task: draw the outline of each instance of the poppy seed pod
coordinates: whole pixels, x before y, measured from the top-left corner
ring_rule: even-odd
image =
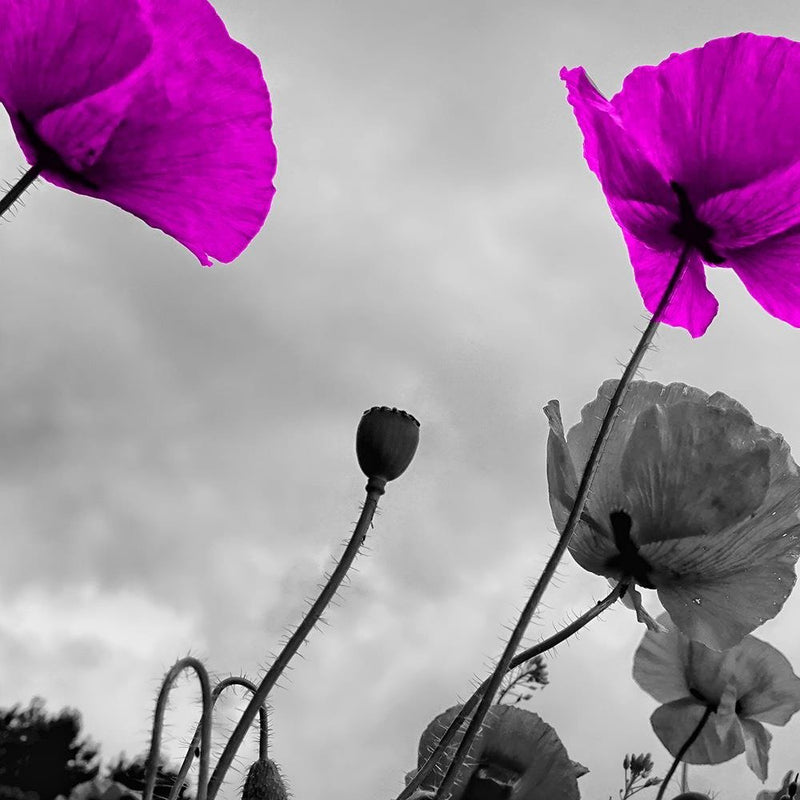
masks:
[[[242,800],[287,800],[288,794],[277,766],[271,759],[259,759],[251,765],[243,789]]]
[[[356,450],[359,466],[368,478],[367,491],[375,491],[382,495],[386,482],[396,479],[406,470],[414,456],[418,445],[420,424],[411,414],[395,408],[383,407],[374,407],[364,412],[357,430],[356,443]]]

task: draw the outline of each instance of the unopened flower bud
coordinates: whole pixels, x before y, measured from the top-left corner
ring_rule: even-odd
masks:
[[[630,765],[630,758],[628,754],[626,754],[623,761],[623,767],[625,771],[627,771]]]
[[[689,792],[683,793],[672,799],[674,800],[711,800],[708,795],[691,791],[693,792]]]
[[[356,441],[356,449],[359,466],[368,478],[367,491],[375,491],[379,494],[383,493],[386,482],[396,479],[406,470],[414,456],[419,440],[420,423],[411,415],[395,408],[381,407],[374,407],[364,412],[358,427]]]
[[[288,794],[277,766],[271,759],[259,759],[251,765],[243,789],[242,800],[287,800]]]

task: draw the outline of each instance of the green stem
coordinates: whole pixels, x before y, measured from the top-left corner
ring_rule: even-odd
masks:
[[[157,701],[150,748],[147,760],[143,800],[152,800],[158,767],[160,743],[163,727],[163,721],[169,692],[177,677],[183,670],[190,668],[195,671],[201,684],[202,698],[202,711],[201,722],[202,734],[197,800],[206,800],[206,788],[208,777],[211,736],[211,692],[208,674],[202,662],[193,657],[185,657],[176,662],[164,678]]]
[[[370,480],[363,509],[350,540],[340,560],[309,611],[269,669],[245,710],[221,755],[208,785],[208,800],[214,800],[221,786],[222,782],[255,715],[289,662],[318,621],[322,613],[337,591],[366,537],[383,488],[374,486]]]
[[[681,784],[681,792],[685,794],[688,790],[688,764],[684,761],[682,765]]]
[[[668,772],[659,788],[656,800],[662,800],[668,784],[681,761],[686,753],[699,736],[702,730],[710,716],[716,709],[712,706],[708,705],[699,723],[681,747],[676,756]]]
[[[197,725],[195,732],[167,800],[176,800],[181,786],[187,775],[193,761],[196,749],[200,740],[201,732],[201,726]],[[236,685],[242,686],[255,693],[257,688],[252,682],[245,678],[233,676],[222,680],[213,688],[211,699],[212,710],[224,688]],[[260,724],[259,747],[259,759],[264,760],[268,759],[268,714],[266,704],[262,704],[259,710]]]
[[[37,164],[33,164],[9,190],[5,196],[0,201],[0,217],[12,206],[41,173],[42,167]]]
[[[634,351],[625,369],[612,398],[587,461],[574,503],[563,532],[519,618],[506,646],[489,680],[489,684],[471,721],[437,793],[437,800],[449,800],[452,790],[458,779],[462,763],[480,729],[502,679],[509,667],[510,663],[567,546],[580,517],[606,440],[628,387],[648,348],[673,295],[682,274],[692,246],[688,244],[683,248],[674,271],[658,306]]]
[[[624,593],[628,585],[628,581],[620,581],[608,595],[560,631],[545,640],[522,651],[511,660],[508,669],[513,669],[556,646],[571,636],[609,607]],[[475,691],[460,710],[440,739],[430,756],[395,800],[411,800],[411,795],[434,768],[449,744],[456,735],[464,722],[478,702],[489,683],[487,678]]]

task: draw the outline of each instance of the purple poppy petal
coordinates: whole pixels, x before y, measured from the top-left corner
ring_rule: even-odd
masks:
[[[690,695],[690,688],[686,680],[685,667],[685,645],[674,625],[668,625],[666,634],[645,633],[634,655],[632,675],[642,689],[663,704],[686,698]],[[661,615],[658,620],[662,625],[668,622],[666,615]]]
[[[658,598],[679,629],[688,637],[712,649],[721,651],[732,647],[767,620],[776,616],[793,588],[796,578],[793,568],[795,558],[775,558],[766,564],[748,566],[727,575],[710,575],[706,578],[686,579],[658,586]],[[695,566],[709,551],[702,552],[698,539],[710,540],[715,537],[692,537],[692,539],[674,540],[640,547],[640,554],[649,561],[668,566],[682,560]],[[668,547],[676,557],[670,561]],[[661,548],[661,552],[654,554],[653,548]],[[685,559],[679,558],[682,551]]]
[[[772,734],[768,731],[758,722],[748,719],[742,719],[741,723],[743,730],[747,765],[762,782],[766,780],[768,773],[768,755]]]
[[[7,0],[3,4],[3,23],[0,27],[0,101],[6,107],[18,133],[16,115],[21,112],[31,121],[54,109],[69,105],[115,85],[135,70],[149,54],[153,40],[138,0],[116,0],[111,14],[106,3],[88,0]]]
[[[662,247],[675,246],[675,239],[668,233],[677,216],[677,199],[665,180],[643,154],[637,145],[619,125],[614,111],[607,99],[600,94],[582,67],[569,70],[563,67],[560,74],[568,89],[568,100],[573,107],[578,124],[584,136],[584,155],[589,166],[599,179],[612,213],[619,224],[654,246]]]
[[[714,533],[751,516],[760,506],[766,496],[770,480],[770,451],[766,443],[752,438],[752,418],[736,412],[691,402],[683,402],[669,407],[653,406],[639,414],[623,455],[620,477],[630,501],[627,509],[633,520],[632,539],[638,544],[667,539]]]
[[[797,101],[797,87],[800,83],[800,44],[785,39],[744,33],[737,36],[713,40],[702,47],[672,56],[657,66],[639,67],[626,77],[621,91],[610,100],[626,133],[636,140],[651,162],[659,166],[661,173],[682,184],[696,204],[721,192],[741,186],[794,163],[799,156],[796,132],[800,127],[800,105]]]
[[[667,633],[663,635],[648,632],[644,635],[634,658],[634,676],[641,687],[661,702],[670,702],[676,698],[666,687],[676,689],[681,683],[685,688],[681,697],[688,696],[691,689],[697,690],[708,703],[722,704],[730,693],[737,694],[729,687],[736,686],[736,658],[731,651],[718,652],[689,639],[678,630],[668,614],[662,612],[656,621]],[[735,706],[736,696],[732,702]]]
[[[782,653],[767,643],[753,636],[746,636],[737,648],[739,652],[736,665],[736,679],[739,696],[740,716],[776,725],[786,725],[792,716],[800,710],[800,679],[794,672],[790,663]]]
[[[718,764],[729,760],[745,751],[744,737],[741,725],[734,714],[732,723],[728,725],[718,725],[712,713],[712,718],[707,721],[696,740],[689,748],[683,758],[689,764]],[[693,698],[689,697],[662,705],[651,715],[650,720],[654,731],[669,753],[674,757],[698,725],[705,711],[705,706]]]
[[[730,259],[735,259],[735,250],[751,247],[800,225],[800,162],[796,162],[784,169],[773,172],[762,178],[710,198],[698,207],[697,216],[713,228],[713,246],[729,259],[725,266],[731,266]]]
[[[719,309],[717,300],[707,288],[703,264],[698,255],[693,252],[689,255],[687,264],[661,321],[667,324],[687,329],[693,338],[702,337]],[[623,231],[638,288],[648,311],[655,313],[676,268],[680,254],[679,250],[664,251],[653,249],[627,231]]]
[[[488,712],[483,730],[474,744],[469,769],[465,769],[464,779],[453,800],[462,800],[470,787],[470,781],[481,779],[480,769],[496,767],[516,778],[514,797],[520,800],[536,800],[543,797],[554,800],[579,800],[577,778],[585,769],[571,761],[554,729],[533,712],[506,705],[494,705]],[[418,750],[418,766],[422,766],[461,707],[454,706],[436,717],[426,728],[421,737]],[[442,775],[431,772],[423,782],[422,788],[435,789],[439,785]],[[446,749],[451,758],[457,745],[457,740]]]
[[[578,482],[568,446],[565,439],[558,401],[554,400],[548,403],[544,410],[550,426],[547,450],[547,473],[551,509],[558,533],[563,532],[577,493]],[[588,509],[578,524],[568,546],[571,554],[582,567],[597,574],[609,574],[605,567],[606,562],[617,552],[606,532],[596,524],[588,524],[594,521]]]
[[[270,132],[271,114],[269,96],[257,57],[230,37],[208,0],[175,0],[169,3],[141,0],[137,4],[147,22],[153,45],[144,63],[128,76],[97,94],[77,99],[72,105],[57,108],[33,122],[37,133],[77,175],[58,169],[44,169],[43,176],[54,184],[114,203],[174,237],[192,251],[204,265],[211,265],[210,256],[225,262],[234,259],[262,227],[272,200],[276,155]],[[69,5],[92,3],[88,0],[68,0]],[[68,71],[69,61],[60,70]]]
[[[748,248],[737,250],[728,257],[728,262],[754,299],[771,315],[786,322],[795,327],[800,327],[800,228],[795,228],[785,233]]]

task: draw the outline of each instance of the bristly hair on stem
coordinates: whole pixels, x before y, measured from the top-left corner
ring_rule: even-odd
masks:
[[[179,770],[177,778],[167,800],[177,800],[179,788],[186,777],[196,754],[201,735],[201,725],[198,724]],[[233,686],[241,686],[247,689],[252,693],[256,692],[257,688],[254,683],[243,677],[231,676],[219,681],[215,686],[211,695],[211,703],[212,711],[223,690]],[[269,720],[267,703],[265,701],[259,709],[259,760],[268,760],[268,753]]]
[[[208,784],[208,800],[214,800],[226,773],[258,709],[263,703],[288,664],[320,619],[322,613],[334,596],[357,554],[369,529],[380,494],[375,490],[369,491],[359,520],[345,551],[319,595],[262,680],[236,726],[219,759]]]
[[[0,200],[0,218],[20,199],[23,194],[34,182],[41,172],[42,167],[38,165],[33,165],[27,169],[16,183],[10,186],[6,194]]]
[[[207,670],[196,657],[187,656],[177,661],[166,674],[161,686],[156,705],[150,748],[147,760],[143,800],[152,800],[156,781],[164,716],[169,692],[180,673],[187,669],[193,669],[201,683],[202,701],[200,756],[200,764],[198,782],[197,800],[206,800],[211,740],[211,713],[212,709],[210,681]],[[180,786],[182,781],[177,781],[175,786]]]
[[[688,242],[684,247],[658,306],[634,351],[612,397],[589,456],[579,484],[575,500],[564,529],[546,566],[525,606],[512,634],[490,678],[484,694],[439,788],[436,800],[450,800],[452,788],[459,779],[462,763],[481,727],[499,686],[560,560],[563,556],[583,509],[603,448],[629,385],[647,351],[684,271],[692,246]]]
[[[441,737],[433,751],[425,762],[416,772],[395,800],[412,800],[413,794],[433,769],[437,768],[439,762],[453,738],[458,734],[463,724],[477,704],[490,680],[486,679],[475,691],[462,707]],[[621,581],[606,596],[564,629],[550,637],[518,653],[510,662],[509,669],[517,667],[554,647],[574,634],[623,596],[628,586],[628,581]]]

